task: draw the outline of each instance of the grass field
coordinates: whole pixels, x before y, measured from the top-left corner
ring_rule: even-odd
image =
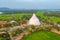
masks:
[[[51,21],[52,20],[54,22],[60,22],[60,17],[53,16],[48,16],[46,15],[45,17],[44,12],[39,12],[41,11],[37,12],[37,14],[36,15],[41,17],[39,18],[41,18],[45,20],[47,20],[49,17]],[[54,13],[50,14],[52,15]],[[48,13],[47,12],[47,14],[48,14]],[[57,14],[58,16],[58,13]]]
[[[60,40],[60,35],[54,33],[49,31],[45,31],[44,29],[44,31],[39,31],[31,34],[31,35],[26,36],[21,40]]]
[[[30,15],[32,14],[27,14],[21,13],[23,14],[18,13],[20,14],[0,14],[0,21],[11,20],[9,19],[17,20],[22,18],[20,17],[23,17],[25,15]]]
[[[12,19],[17,20],[21,19],[25,14],[27,16],[32,14],[27,13],[19,13],[17,14],[18,13],[11,15],[13,14],[0,14],[0,21],[3,21]],[[44,20],[48,20],[46,19],[51,18],[49,19],[55,22],[60,22],[60,17],[52,16],[44,16],[44,12],[43,11],[39,11],[35,14],[38,16],[40,16],[38,17]]]
[[[50,17],[51,20],[55,22],[60,22],[60,17]]]

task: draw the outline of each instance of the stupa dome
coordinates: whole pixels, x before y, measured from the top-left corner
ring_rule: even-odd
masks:
[[[28,25],[40,25],[41,24],[39,20],[35,14],[34,12],[33,15],[30,19],[28,23]]]

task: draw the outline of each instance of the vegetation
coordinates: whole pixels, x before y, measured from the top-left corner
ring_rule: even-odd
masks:
[[[41,11],[37,11],[36,14],[39,18],[41,20],[46,20],[50,19],[52,21],[56,22],[60,22],[60,19],[59,21],[60,18],[60,14],[59,16],[60,12],[55,12],[47,11],[49,12]],[[17,13],[13,14],[0,14],[0,21],[5,21],[6,19],[6,21],[10,20],[14,20],[18,21],[24,18],[27,19],[28,19],[32,16],[31,15],[30,13],[21,13],[15,14]]]
[[[23,28],[23,29],[15,29],[15,30],[12,30],[12,36],[14,37],[14,36],[16,36],[22,33],[22,32],[29,32],[29,33],[33,33],[31,35],[25,36],[22,40],[60,40],[60,35],[54,33],[46,30],[51,30],[52,28],[55,28],[55,29],[60,30],[60,27],[57,26],[57,24],[60,24],[60,12],[52,12],[52,11],[37,11],[36,14],[39,19],[42,22],[41,26],[38,27],[33,25],[27,26],[26,28]],[[21,25],[21,26],[25,26],[21,24],[26,24],[32,15],[32,13],[15,13],[15,14],[9,14],[7,13],[7,14],[0,14],[0,21],[7,21],[9,23],[4,25],[0,25],[0,28],[6,28],[7,30],[6,30],[8,33],[10,27],[12,28],[16,26],[20,26]],[[4,40],[2,36],[0,36],[0,40]],[[10,23],[13,20],[17,22]],[[9,40],[8,38],[7,40]],[[4,27],[1,27],[4,26]],[[51,25],[53,25],[51,26]],[[44,30],[42,31],[42,30]],[[41,26],[42,26],[42,27]],[[5,34],[6,35],[6,34]],[[7,35],[8,35],[8,34]],[[7,36],[8,37],[8,36]],[[5,38],[5,37],[4,38]]]
[[[7,33],[0,34],[0,40],[10,40],[10,35],[6,32]]]
[[[13,30],[12,32],[12,36],[16,36],[23,32],[23,30],[18,28],[18,29]]]
[[[60,35],[58,35],[54,33],[49,31],[44,30],[42,31],[38,31],[33,33],[29,35],[24,37],[22,40],[60,40]]]

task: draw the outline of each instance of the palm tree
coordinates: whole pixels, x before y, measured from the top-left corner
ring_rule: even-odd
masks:
[[[22,19],[21,22],[21,24],[26,24],[27,22],[27,20],[26,19]]]

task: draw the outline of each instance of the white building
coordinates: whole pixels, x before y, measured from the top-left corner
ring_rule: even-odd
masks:
[[[12,23],[17,22],[13,20],[11,21],[9,22]]]
[[[0,14],[3,14],[3,12],[0,12]]]
[[[58,27],[60,27],[60,24],[57,24]]]
[[[33,15],[30,19],[28,23],[28,25],[40,25],[41,24],[39,20],[35,14],[33,14]]]

